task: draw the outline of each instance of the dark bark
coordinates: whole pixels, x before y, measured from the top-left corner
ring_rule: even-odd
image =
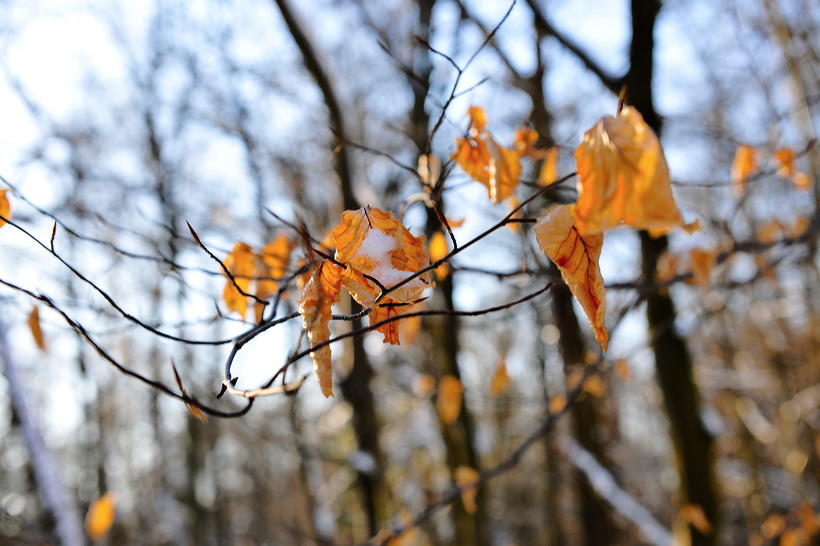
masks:
[[[716,528],[719,518],[719,506],[714,480],[714,459],[712,439],[700,418],[700,401],[698,388],[694,380],[692,362],[687,346],[675,329],[676,310],[674,303],[666,293],[655,292],[647,296],[647,317],[655,359],[657,379],[664,396],[664,402],[670,424],[676,458],[681,479],[683,503],[699,505],[711,525]],[[633,36],[630,49],[630,69],[626,79],[627,91],[627,102],[639,110],[648,124],[660,136],[661,120],[655,109],[652,94],[654,47],[654,25],[661,6],[658,0],[632,0],[632,22]],[[654,278],[658,259],[667,250],[668,242],[666,237],[652,238],[645,232],[640,233],[644,278],[650,283]],[[715,544],[715,532],[707,535],[690,525],[691,543],[698,545]]]

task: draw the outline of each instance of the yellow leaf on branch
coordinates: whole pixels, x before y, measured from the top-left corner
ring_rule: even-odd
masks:
[[[429,253],[430,261],[434,263],[443,258],[448,254],[449,250],[447,240],[443,232],[437,231],[431,238],[429,244]],[[449,272],[449,264],[446,262],[434,269],[437,280],[441,280],[445,279]]]
[[[506,362],[506,358],[502,356],[490,382],[489,392],[491,397],[497,397],[504,393],[509,386],[510,380],[507,370]]]
[[[89,507],[85,520],[85,525],[86,533],[92,541],[97,542],[102,541],[113,524],[115,517],[115,512],[116,496],[111,492],[106,492],[102,497],[92,502]]]
[[[577,230],[582,234],[596,234],[621,225],[628,225],[640,229],[653,230],[653,234],[660,234],[682,224],[681,216],[672,193],[668,169],[659,139],[634,108],[626,107],[616,117],[606,116],[584,134],[583,140],[575,152],[578,176],[578,201],[573,213]]]
[[[558,179],[558,170],[557,172],[559,149],[556,147],[552,147],[547,150],[546,155],[541,167],[538,180],[538,186],[547,186]]]
[[[781,148],[776,150],[772,154],[772,162],[776,169],[778,175],[782,178],[791,178],[796,172],[794,164],[796,154],[791,148]]]
[[[256,287],[255,294],[258,299],[263,300],[278,292],[279,287],[279,281],[286,273],[294,245],[287,235],[282,233],[268,243],[255,258],[255,271]],[[254,306],[257,322],[261,321],[265,305],[257,301]]]
[[[470,129],[467,138],[456,138],[456,151],[450,156],[470,177],[486,186],[491,200],[495,203],[499,203],[508,197],[512,195],[520,180],[521,168],[520,161],[523,151],[527,149],[527,145],[525,141],[522,150],[509,149],[497,144],[490,133],[486,129],[486,116],[483,109],[479,107],[471,107],[468,112],[471,118]]]
[[[317,266],[305,287],[298,301],[298,311],[303,320],[303,325],[307,333],[311,348],[330,339],[329,321],[332,315],[332,305],[338,301],[341,287],[341,267],[329,261],[323,261]],[[322,393],[327,397],[333,396],[331,352],[330,346],[326,345],[311,352],[314,369]]]
[[[738,195],[742,195],[745,191],[747,181],[750,176],[757,168],[759,152],[757,148],[747,145],[740,145],[737,150],[733,159],[730,176],[734,192]]]
[[[3,188],[0,192],[0,227],[3,227],[7,222],[3,219],[10,220],[12,216],[11,211],[10,203],[7,197],[7,193],[9,190]]]
[[[399,315],[399,308],[403,311],[409,310],[409,306],[404,304],[401,308],[399,303],[389,298],[385,298],[378,305],[374,307],[369,315],[370,325],[375,324],[381,321]],[[395,345],[400,345],[400,321],[397,320],[380,326],[375,329],[384,335],[383,343],[387,343]]]
[[[545,216],[538,221],[534,229],[539,246],[558,267],[566,284],[584,311],[593,330],[596,340],[600,342],[603,350],[607,348],[608,334],[604,324],[605,309],[606,305],[603,281],[598,264],[603,242],[603,235],[582,235],[573,218],[573,205],[561,205],[550,208]]]
[[[234,280],[228,279],[223,292],[223,299],[229,310],[234,311],[244,318],[247,310],[247,296],[255,267],[255,260],[252,248],[244,242],[237,242],[231,252],[224,261],[225,266],[232,276]]]

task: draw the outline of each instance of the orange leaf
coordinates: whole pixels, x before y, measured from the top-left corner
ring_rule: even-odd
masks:
[[[715,250],[706,250],[695,248],[690,251],[690,262],[694,281],[704,292],[709,288],[711,275],[716,263],[717,253]]]
[[[276,293],[279,288],[279,281],[285,274],[290,261],[291,252],[294,246],[286,234],[282,233],[267,244],[257,256],[255,263],[256,291],[256,297],[263,300]],[[262,319],[261,315],[265,307],[262,303],[256,302],[255,308],[257,323]]]
[[[435,263],[437,261],[445,257],[449,251],[447,240],[443,232],[437,231],[431,238],[429,244],[429,254],[431,262]],[[444,263],[434,270],[438,280],[444,280],[449,272],[449,265]]]
[[[561,394],[557,394],[551,398],[549,402],[548,407],[550,414],[555,415],[563,411],[567,404],[567,400],[565,395]]]
[[[693,504],[687,504],[681,508],[680,514],[683,519],[697,529],[701,533],[705,535],[711,534],[712,530],[712,525],[708,520],[703,510],[699,505]]]
[[[456,484],[461,488],[461,498],[465,511],[470,514],[475,513],[477,509],[476,500],[477,491],[476,483],[480,474],[474,469],[467,466],[460,466],[455,469],[454,476]]]
[[[556,181],[558,177],[557,168],[559,149],[556,147],[552,147],[547,150],[546,157],[542,164],[538,180],[538,186],[546,186]]]
[[[757,168],[759,150],[754,147],[746,145],[740,145],[736,152],[732,163],[730,176],[734,190],[737,195],[741,195],[745,192],[746,183],[749,177]]]
[[[508,149],[497,144],[486,129],[486,117],[483,109],[476,107],[470,107],[469,112],[471,119],[471,127],[467,139],[456,138],[456,151],[450,156],[470,177],[486,186],[492,202],[499,203],[511,195],[519,182],[521,171],[520,159],[522,155],[515,149]]]
[[[593,396],[600,398],[606,395],[607,391],[607,386],[599,376],[595,375],[591,375],[584,381],[583,388],[584,392],[588,393]]]
[[[389,298],[384,298],[380,304],[373,308],[369,316],[370,323],[371,325],[399,314],[399,309],[404,311],[410,308],[406,305],[402,305],[395,301]],[[399,323],[402,321],[397,320],[380,326],[375,329],[384,335],[383,343],[387,343],[395,345],[400,345],[399,332]]]
[[[241,293],[248,294],[250,283],[254,273],[254,257],[252,248],[245,243],[237,242],[231,252],[224,261],[224,265],[233,277],[233,282],[229,277],[223,292],[223,299],[229,310],[237,312],[244,318],[247,310],[247,297]]]
[[[34,307],[30,313],[27,320],[29,328],[31,332],[36,344],[41,351],[46,351],[46,345],[42,331],[39,318],[39,308]]]
[[[603,235],[582,235],[574,223],[572,205],[561,205],[550,208],[544,217],[539,220],[534,229],[539,246],[558,267],[566,284],[584,311],[593,330],[596,340],[600,342],[603,350],[607,347],[608,333],[604,325],[605,309],[606,305],[603,281],[598,264],[603,242]]]
[[[510,379],[507,372],[506,359],[502,356],[490,382],[489,392],[491,397],[498,397],[506,391],[510,383]]]
[[[7,223],[3,218],[10,220],[12,216],[10,204],[6,194],[10,190],[4,189],[0,191],[0,218],[0,228]]]
[[[781,148],[774,151],[772,155],[772,162],[776,168],[778,176],[782,178],[791,178],[795,173],[795,165],[794,167],[795,154],[794,150],[787,148]]]
[[[795,188],[801,191],[808,191],[811,186],[811,181],[808,175],[802,172],[797,172],[792,178]]]
[[[458,417],[461,411],[463,387],[461,381],[453,375],[446,375],[441,378],[439,383],[436,404],[441,421],[446,425],[452,424]]]
[[[336,248],[336,260],[346,265],[341,279],[345,287],[361,305],[370,308],[381,294],[381,288],[368,277],[375,279],[385,288],[389,288],[429,265],[429,259],[423,237],[415,237],[398,221],[392,217],[392,213],[369,207],[343,213],[341,222],[332,232],[333,243]],[[412,303],[419,299],[426,288],[432,286],[427,272],[389,293],[390,298],[399,303]]]
[[[111,492],[106,492],[102,497],[92,502],[89,507],[85,520],[85,526],[86,532],[92,541],[98,542],[102,541],[115,520],[115,512],[116,496]]]
[[[575,152],[578,175],[578,201],[573,213],[576,227],[581,234],[595,234],[622,225],[629,225],[639,229],[668,230],[683,223],[673,196],[667,165],[660,142],[655,134],[645,122],[638,111],[631,107],[626,107],[616,117],[606,116],[584,134],[583,140]]]
[[[317,266],[305,287],[297,303],[299,313],[302,317],[311,347],[330,339],[329,321],[332,315],[332,305],[339,300],[339,295],[341,287],[341,268],[337,265],[327,261],[323,261]],[[321,391],[327,397],[333,396],[332,378],[331,350],[329,344],[310,352],[314,368]]]

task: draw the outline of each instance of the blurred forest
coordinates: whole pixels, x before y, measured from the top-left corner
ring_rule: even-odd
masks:
[[[0,0],[0,185],[11,205],[0,239],[0,544],[96,544],[146,545],[413,544],[813,544],[820,540],[820,153],[820,4],[809,0],[476,1],[472,0],[197,0],[174,2]],[[552,263],[536,245],[533,224],[550,205],[576,200],[574,151],[584,132],[603,116],[616,114],[621,91],[636,109],[663,142],[676,199],[686,222],[700,221],[702,231],[654,237],[629,227],[607,232],[600,263],[607,292],[606,324],[612,339],[604,353]],[[436,242],[432,260],[447,256],[414,316],[399,322],[401,346],[385,345],[354,302],[343,298],[331,323],[335,397],[325,399],[314,376],[297,307],[298,279],[307,269],[306,234],[318,245],[346,211],[367,205],[394,213],[413,234]],[[498,204],[451,159],[457,138],[467,135],[471,105],[485,109],[488,130],[506,147],[520,126],[538,131],[537,149],[557,149],[555,186],[539,186],[541,160],[526,163],[514,196]],[[260,250],[279,236],[295,249],[278,276],[257,316],[253,299],[244,317],[226,305],[226,260],[238,241]]]

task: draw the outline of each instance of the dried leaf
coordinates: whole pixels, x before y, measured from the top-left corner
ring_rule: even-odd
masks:
[[[606,350],[608,335],[604,322],[606,304],[603,281],[598,264],[603,242],[603,235],[581,235],[573,220],[573,205],[559,205],[551,208],[538,222],[534,228],[538,245],[558,267],[566,284],[584,311],[593,330],[596,340],[601,343],[602,350]]]
[[[690,264],[694,283],[701,287],[704,292],[708,290],[710,283],[711,275],[716,263],[717,257],[717,253],[714,249],[708,250],[695,248],[690,251]]]
[[[476,484],[479,474],[475,469],[467,466],[460,466],[455,469],[454,476],[455,482],[461,489],[461,498],[465,511],[470,514],[474,514],[477,511],[476,498],[478,490]]]
[[[557,394],[549,400],[548,409],[550,414],[555,415],[563,411],[567,404],[567,399],[565,395],[561,394]]]
[[[39,308],[34,306],[28,317],[27,323],[37,346],[41,351],[45,352],[47,349],[40,323],[39,314]]]
[[[591,375],[584,381],[583,388],[584,392],[596,397],[601,398],[607,394],[607,386],[598,375]]]
[[[399,309],[403,312],[409,309],[409,305],[403,305],[389,298],[384,298],[380,304],[373,308],[369,316],[369,320],[371,325],[399,314]],[[383,343],[387,343],[395,345],[400,345],[400,339],[399,335],[400,329],[400,321],[397,320],[383,325],[375,329],[384,335]]]
[[[606,116],[584,134],[583,140],[575,152],[578,175],[578,201],[573,213],[578,231],[583,234],[596,234],[621,225],[629,225],[639,229],[654,230],[658,233],[682,225],[682,220],[672,193],[668,169],[660,142],[655,134],[645,122],[638,111],[631,107],[626,107],[616,117]]]
[[[441,175],[441,161],[433,154],[424,154],[419,156],[417,170],[417,172],[422,183],[426,188],[434,188]]]
[[[443,232],[437,231],[431,238],[429,244],[429,251],[430,261],[434,263],[443,258],[448,254],[449,248],[446,237]],[[449,263],[444,263],[434,270],[438,280],[444,280],[449,272]]]
[[[338,301],[341,287],[341,267],[328,261],[323,261],[317,266],[305,287],[298,301],[298,310],[303,320],[303,325],[308,334],[310,346],[313,347],[330,339],[329,321],[332,315],[332,305]],[[331,350],[328,344],[311,352],[314,368],[321,391],[327,397],[333,396],[332,378]]]
[[[452,424],[458,417],[461,411],[463,387],[461,381],[453,375],[444,375],[439,382],[436,404],[441,421],[446,425]]]
[[[0,229],[7,223],[4,219],[9,220],[12,218],[10,203],[7,197],[7,193],[9,190],[3,188],[0,192]]]
[[[730,176],[732,183],[734,192],[738,195],[742,195],[745,191],[747,181],[749,177],[757,168],[759,152],[757,148],[747,145],[740,145],[736,152],[732,163]]]
[[[506,358],[502,356],[490,382],[489,390],[490,396],[497,397],[504,393],[509,386],[510,380],[507,370],[506,362]]]
[[[415,237],[398,221],[392,218],[392,213],[369,207],[343,213],[341,222],[332,232],[333,243],[336,248],[336,260],[346,265],[341,281],[357,302],[370,309],[381,294],[381,288],[371,279],[375,279],[386,288],[392,287],[430,264],[423,237]],[[412,303],[421,298],[422,292],[432,285],[427,272],[389,293],[390,298],[399,303]]]
[[[106,492],[102,497],[92,502],[89,507],[85,520],[85,525],[86,533],[92,541],[98,542],[102,541],[113,524],[115,517],[115,510],[116,498],[113,492]]]
[[[476,107],[470,107],[469,112],[471,119],[470,133],[466,139],[456,138],[456,151],[450,156],[470,177],[486,186],[492,202],[499,203],[511,195],[519,182],[521,171],[521,154],[515,149],[508,149],[497,144],[490,134],[486,129],[486,117],[483,109]]]
[[[785,228],[783,224],[778,219],[771,219],[761,226],[755,233],[755,238],[760,242],[764,244],[771,244],[782,239]]]
[[[791,148],[781,148],[774,151],[771,158],[778,175],[782,178],[791,178],[796,173],[794,163],[796,154]]]
[[[237,242],[231,252],[224,261],[224,265],[233,277],[233,282],[229,277],[223,292],[223,299],[229,310],[237,312],[244,318],[247,310],[247,296],[242,293],[248,294],[251,280],[254,274],[255,260],[252,248],[243,242]]]
[[[256,289],[255,294],[258,299],[264,300],[278,291],[279,287],[279,281],[286,274],[294,244],[283,232],[266,245],[256,257],[255,266]],[[261,321],[265,305],[256,301],[255,308],[257,322]]]
[[[797,172],[792,178],[794,184],[796,189],[800,191],[808,191],[811,187],[811,181],[808,175],[802,172]]]
[[[712,530],[712,525],[708,520],[703,510],[699,505],[693,504],[687,504],[681,508],[680,514],[683,519],[697,529],[701,533],[705,535],[711,534]]]
[[[625,382],[630,380],[631,374],[631,368],[627,360],[623,358],[621,358],[615,361],[614,368],[620,379]]]
[[[547,150],[546,155],[541,167],[538,180],[538,186],[546,186],[554,182],[558,179],[557,169],[559,150],[557,147],[552,147]]]

